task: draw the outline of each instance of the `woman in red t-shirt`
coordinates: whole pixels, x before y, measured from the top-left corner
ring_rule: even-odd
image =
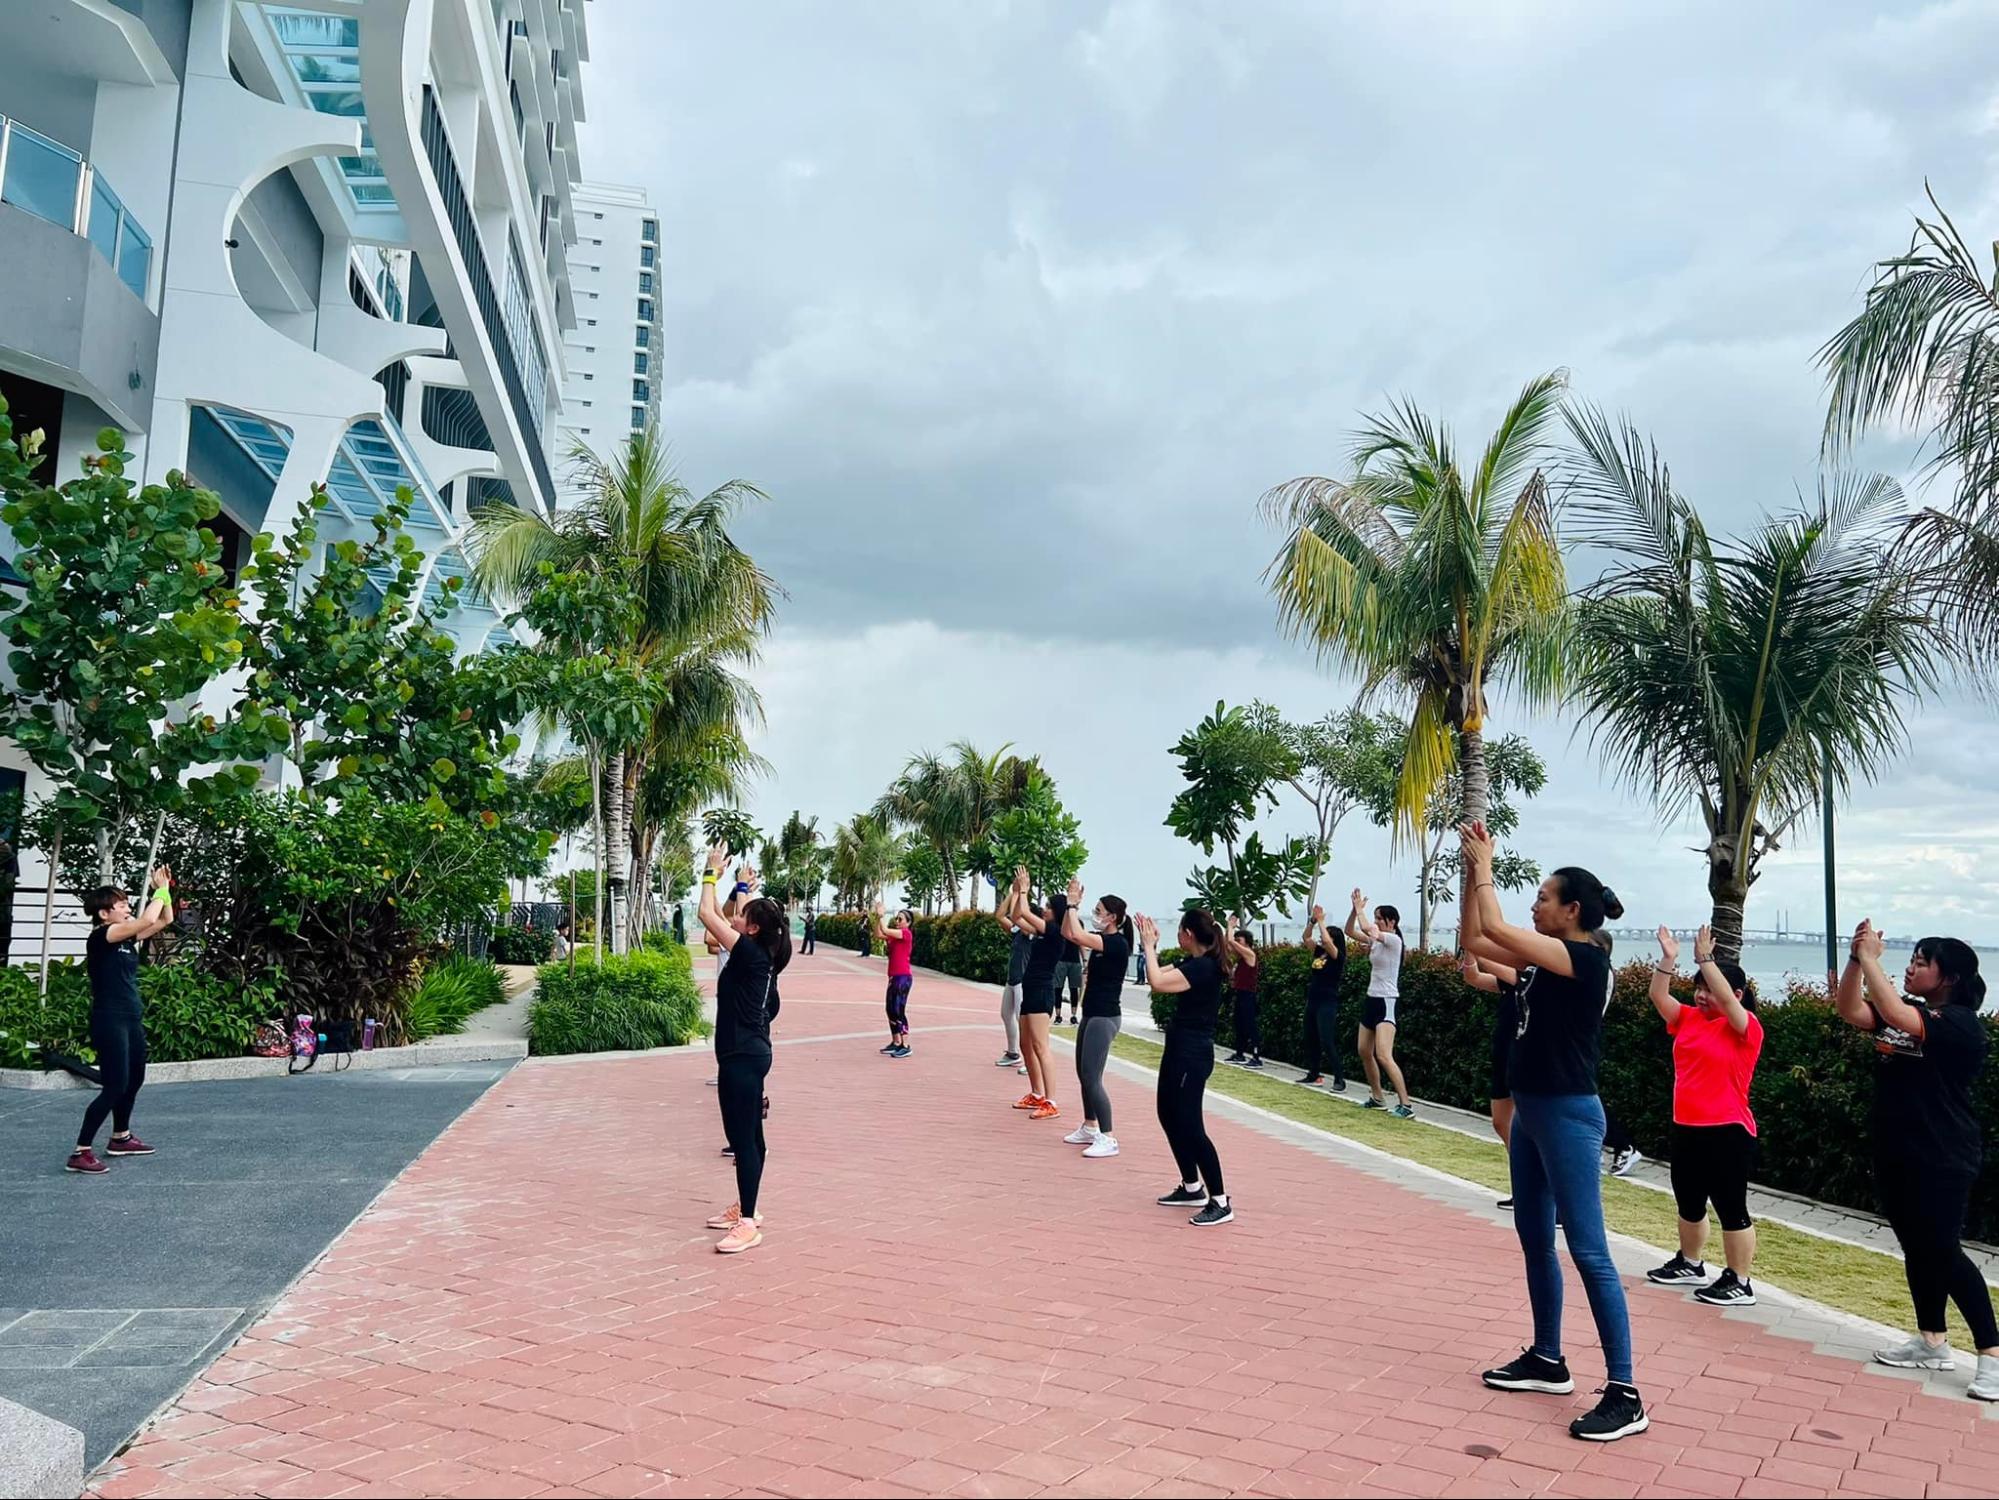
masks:
[[[908,909],[901,909],[884,921],[882,904],[876,901],[871,914],[873,935],[882,942],[887,959],[887,984],[885,1003],[890,1042],[879,1052],[891,1058],[907,1058],[912,1052],[909,1042],[908,1001],[912,985],[913,915]]]
[[[1747,1205],[1748,1179],[1755,1161],[1757,1128],[1748,1097],[1764,1038],[1753,985],[1737,963],[1715,961],[1712,929],[1703,925],[1694,942],[1699,981],[1692,1003],[1682,1003],[1671,994],[1679,951],[1676,939],[1664,925],[1657,932],[1662,956],[1651,977],[1650,997],[1672,1036],[1675,1071],[1671,1175],[1678,1213],[1679,1251],[1664,1265],[1648,1273],[1648,1280],[1665,1285],[1700,1283],[1695,1298],[1720,1307],[1756,1304],[1751,1272],[1757,1238]],[[1722,1226],[1726,1268],[1709,1284],[1704,1259],[1710,1201]]]

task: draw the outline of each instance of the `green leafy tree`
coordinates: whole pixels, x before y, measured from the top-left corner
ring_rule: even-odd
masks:
[[[1392,785],[1404,739],[1399,722],[1370,715],[1355,706],[1312,722],[1286,721],[1273,706],[1258,701],[1247,710],[1247,720],[1254,731],[1272,737],[1284,747],[1285,756],[1276,781],[1302,801],[1313,819],[1309,838],[1313,847],[1310,877],[1303,901],[1308,911],[1318,900],[1318,887],[1338,825],[1357,807],[1369,806],[1385,775]]]
[[[1061,890],[1080,871],[1087,857],[1087,847],[1080,836],[1080,821],[1063,808],[1052,781],[1037,769],[1030,772],[1017,799],[994,820],[989,842],[993,866],[1003,871],[1025,866],[1035,889],[1043,894]]]
[[[1261,919],[1272,905],[1284,912],[1311,887],[1321,848],[1314,839],[1293,838],[1269,850],[1249,826],[1264,812],[1278,805],[1275,786],[1302,772],[1298,760],[1273,717],[1217,702],[1214,710],[1172,747],[1187,785],[1174,799],[1165,821],[1174,832],[1212,856],[1219,843],[1227,859],[1223,866],[1198,867],[1189,877],[1188,907],[1206,906],[1249,919]]]
[[[1547,429],[1560,410],[1565,376],[1557,371],[1531,380],[1502,418],[1474,467],[1465,470],[1447,430],[1408,402],[1370,419],[1355,440],[1352,470],[1345,479],[1299,477],[1266,493],[1263,507],[1289,534],[1267,575],[1283,628],[1311,643],[1322,659],[1360,674],[1369,692],[1393,684],[1408,704],[1394,825],[1399,837],[1418,838],[1427,825],[1427,806],[1456,765],[1468,817],[1485,817],[1490,795],[1485,746],[1489,686],[1504,682],[1530,703],[1550,703],[1561,687],[1561,638],[1568,592],[1543,469]]]
[[[948,888],[955,895],[963,853],[970,840],[971,822],[967,783],[956,760],[926,750],[912,757],[874,806],[874,815],[892,825],[906,829],[923,841],[936,856],[939,874],[928,899],[934,900],[936,890]]]
[[[906,838],[900,858],[901,873],[904,884],[904,903],[912,907],[920,906],[927,915],[933,912],[939,895],[947,890],[949,878],[944,861],[935,846],[921,836],[912,834]]]
[[[1716,541],[1677,489],[1660,454],[1634,428],[1585,409],[1570,416],[1578,452],[1573,503],[1589,541],[1611,553],[1612,565],[1577,603],[1577,704],[1623,779],[1651,794],[1666,817],[1696,805],[1707,828],[1706,860],[1717,954],[1738,959],[1747,897],[1764,860],[1798,818],[1818,807],[1829,774],[1836,793],[1882,772],[1903,744],[1905,708],[1936,686],[1950,646],[1927,614],[1921,567],[1894,549],[1903,493],[1884,475],[1823,478],[1816,501],[1773,517],[1736,543]]]
[[[705,813],[702,818],[703,835],[710,847],[721,846],[734,855],[748,855],[759,847],[762,837],[752,820],[740,810],[731,808],[717,808]]]
[[[14,691],[0,699],[0,734],[10,738],[55,785],[51,808],[57,829],[95,849],[98,881],[117,883],[116,854],[134,825],[157,826],[167,814],[230,794],[258,777],[255,766],[229,764],[262,748],[263,725],[233,714],[225,722],[189,705],[209,684],[236,666],[244,649],[240,600],[223,567],[218,540],[205,525],[219,514],[219,501],[176,470],[140,490],[125,475],[132,458],[115,429],[104,429],[79,478],[53,487],[34,478],[43,439],[38,431],[19,441],[0,402],[0,514],[16,541],[13,567],[24,581],[19,594],[0,592],[0,635],[7,639]]]
[[[866,907],[898,873],[901,849],[893,831],[883,820],[863,812],[834,830],[829,871],[840,905],[856,908]]]
[[[1900,567],[1914,566],[1935,618],[1952,633],[1969,662],[1988,672],[1999,648],[1999,258],[1987,267],[1926,187],[1934,219],[1918,216],[1908,250],[1878,263],[1862,309],[1818,353],[1830,383],[1824,450],[1836,457],[1871,430],[1912,426],[1927,428],[1930,474],[1949,476],[1955,490],[1950,505],[1918,511],[1899,537]]]
[[[822,845],[816,819],[805,819],[794,809],[775,838],[765,840],[759,858],[764,887],[767,893],[786,906],[815,905],[824,879],[829,853]]]

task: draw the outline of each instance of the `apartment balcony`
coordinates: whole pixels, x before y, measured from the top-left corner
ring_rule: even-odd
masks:
[[[0,281],[0,364],[36,380],[85,395],[128,431],[144,431],[148,425],[159,338],[159,319],[146,303],[153,272],[152,236],[125,207],[113,187],[80,153],[5,115],[0,115],[0,263],[10,269]]]

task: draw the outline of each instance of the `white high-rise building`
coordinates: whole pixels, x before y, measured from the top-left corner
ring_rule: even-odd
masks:
[[[404,484],[417,496],[408,531],[428,557],[427,591],[468,572],[463,539],[471,510],[497,500],[546,514],[556,506],[565,351],[579,318],[569,259],[577,240],[578,126],[588,45],[584,0],[323,0],[322,7],[243,0],[39,0],[11,8],[0,58],[0,387],[20,432],[45,431],[50,478],[70,479],[103,426],[124,430],[145,482],[179,466],[219,495],[225,566],[239,567],[256,532],[283,533],[321,481],[332,499],[319,527],[327,542],[372,535],[371,519]],[[505,633],[498,611],[474,596],[448,621],[463,650],[479,650]],[[0,742],[0,835],[12,807],[38,796],[23,756]],[[8,586],[11,539],[0,525],[0,590]]]
[[[574,191],[577,240],[569,255],[577,317],[565,340],[566,387],[560,428],[564,454],[579,442],[607,460],[622,441],[657,417],[660,401],[659,218],[642,188],[583,182]]]

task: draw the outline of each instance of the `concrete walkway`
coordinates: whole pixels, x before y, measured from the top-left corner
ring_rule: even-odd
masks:
[[[1582,1297],[1571,1295],[1567,1342],[1582,1389],[1566,1399],[1487,1392],[1476,1372],[1524,1343],[1529,1329],[1516,1242],[1486,1192],[1211,1095],[1210,1119],[1240,1214],[1234,1225],[1201,1231],[1151,1201],[1174,1177],[1141,1071],[1120,1062],[1110,1083],[1124,1155],[1086,1162],[1059,1138],[1077,1119],[1066,1079],[1059,1120],[1035,1123],[1010,1108],[1021,1080],[992,1066],[999,1042],[989,989],[924,977],[912,1000],[916,1055],[881,1059],[880,966],[826,951],[788,975],[772,1093],[765,1244],[740,1258],[716,1257],[701,1220],[734,1197],[703,1051],[523,1064],[479,1102],[97,1482],[102,1495],[1507,1495],[1975,1495],[1999,1491],[1999,1423],[1961,1396],[1967,1371],[1926,1381],[1868,1366],[1860,1356],[1877,1332],[1785,1299],[1725,1316],[1678,1293],[1630,1283],[1638,1372],[1655,1420],[1651,1432],[1605,1449],[1571,1441],[1564,1430],[1603,1373]],[[1627,1272],[1657,1255],[1621,1246]]]

